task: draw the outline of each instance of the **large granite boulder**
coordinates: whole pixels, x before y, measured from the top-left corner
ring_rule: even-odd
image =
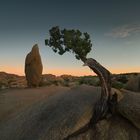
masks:
[[[140,92],[140,75],[136,75],[138,76],[135,76],[129,79],[129,80],[126,84],[125,88],[132,91],[139,92]]]
[[[121,96],[118,101],[116,108],[116,113],[100,121],[93,127],[86,127],[89,122],[90,122],[95,104],[100,98],[101,88],[97,87],[83,85],[79,86],[63,91],[59,91],[56,87],[56,94],[47,98],[43,98],[39,101],[21,111],[16,113],[10,118],[6,121],[3,120],[3,123],[0,123],[0,140],[139,140],[140,138],[140,94],[135,93],[125,90],[118,91],[118,89],[112,92],[117,92],[118,96]],[[79,130],[82,130],[83,133],[79,133]],[[48,91],[49,94],[49,88]]]
[[[30,53],[27,54],[25,61],[25,71],[27,83],[28,87],[35,87],[39,86],[39,84],[41,80],[42,72],[43,68],[41,58],[39,51],[38,45],[36,44],[35,44],[32,49]]]

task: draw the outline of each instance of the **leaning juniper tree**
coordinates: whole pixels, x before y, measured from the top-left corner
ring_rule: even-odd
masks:
[[[99,101],[98,101],[93,109],[93,116],[88,126],[92,126],[100,120],[106,117],[108,113],[111,113],[114,107],[113,107],[116,102],[117,98],[115,95],[112,99],[111,96],[111,83],[110,72],[95,60],[96,59],[90,58],[86,58],[88,53],[90,52],[92,48],[92,44],[90,39],[90,35],[86,32],[83,33],[79,30],[69,29],[65,29],[61,30],[58,25],[57,27],[53,27],[49,30],[50,38],[45,40],[45,44],[50,47],[51,47],[54,52],[59,54],[62,55],[67,52],[70,52],[74,54],[76,58],[76,59],[81,60],[85,63],[83,64],[86,65],[91,69],[98,75],[101,82],[101,96]]]

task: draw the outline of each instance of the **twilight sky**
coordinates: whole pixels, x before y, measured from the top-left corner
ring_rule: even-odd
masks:
[[[11,73],[15,73],[20,75],[24,75],[24,64],[26,55],[31,49],[34,44],[38,43],[43,64],[44,68],[43,73],[51,73],[57,75],[65,74],[78,75],[90,75],[94,73],[87,67],[83,67],[81,61],[75,59],[74,54],[67,53],[62,56],[57,55],[49,48],[45,46],[44,41],[49,35],[49,29],[53,26],[59,25],[62,28],[74,29],[78,29],[84,32],[88,32],[90,34],[93,45],[93,48],[88,57],[92,57],[96,59],[113,73],[134,72],[140,72],[140,0],[0,0],[0,71],[3,71]]]

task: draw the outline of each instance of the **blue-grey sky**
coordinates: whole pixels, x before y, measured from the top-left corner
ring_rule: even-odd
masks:
[[[75,59],[74,55],[68,53],[61,56],[55,53],[49,48],[44,45],[44,40],[48,37],[50,28],[57,25],[61,28],[78,29],[84,32],[88,32],[90,34],[93,45],[93,48],[89,56],[95,58],[102,64],[108,68],[112,73],[131,72],[140,72],[140,4],[140,0],[1,0],[0,3],[0,71],[4,71],[9,72],[20,74],[24,74],[24,63],[26,55],[31,49],[34,44],[38,43],[39,46],[44,68],[44,73],[50,73],[58,75],[62,74],[83,75],[93,74],[87,67],[83,67],[81,62]]]

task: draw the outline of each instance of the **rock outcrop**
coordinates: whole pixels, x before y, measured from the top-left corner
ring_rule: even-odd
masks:
[[[125,88],[132,91],[139,92],[140,92],[140,75],[136,76],[135,76],[129,79],[129,80],[126,84]]]
[[[83,133],[77,133],[80,129],[85,127],[89,122],[92,116],[93,108],[100,97],[101,89],[100,87],[96,87],[83,85],[74,88],[68,89],[68,88],[64,91],[53,88],[57,92],[53,96],[49,93],[52,92],[49,87],[47,91],[51,96],[48,98],[42,98],[39,102],[33,103],[31,107],[27,107],[23,110],[12,115],[7,121],[3,120],[3,123],[0,123],[0,139],[3,140],[139,140],[140,136],[140,94],[135,93],[125,90],[121,90],[119,94],[122,94],[122,98],[118,102],[115,114],[112,115],[100,121],[93,127],[88,128],[84,129]],[[73,137],[69,137],[74,133]]]
[[[27,86],[27,84],[26,80],[24,76],[20,76],[15,74],[12,74],[4,72],[0,72],[0,89],[16,88],[23,88]]]
[[[38,45],[36,44],[35,44],[32,49],[30,53],[27,54],[25,62],[25,71],[27,83],[28,87],[35,87],[39,86],[40,80],[41,82],[41,77],[43,68],[41,58],[39,51]]]

